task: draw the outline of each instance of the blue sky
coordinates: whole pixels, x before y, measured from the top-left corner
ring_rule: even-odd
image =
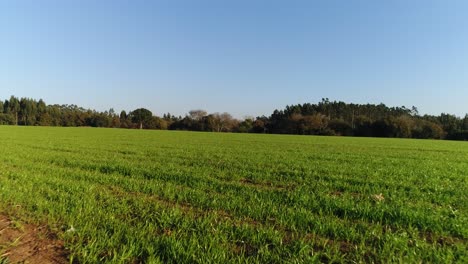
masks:
[[[417,106],[422,113],[438,114],[445,111],[462,116],[468,111],[468,1],[422,1],[340,1],[328,0],[318,1],[206,0],[129,1],[2,0],[0,4],[0,98],[4,99],[13,94],[20,97],[42,98],[49,103],[71,103],[99,110],[106,110],[113,107],[118,111],[145,107],[159,115],[166,112],[182,115],[192,109],[204,109],[210,112],[228,111],[237,117],[268,115],[275,109],[289,104],[316,102],[325,97],[335,100],[359,103],[383,103],[393,106]]]

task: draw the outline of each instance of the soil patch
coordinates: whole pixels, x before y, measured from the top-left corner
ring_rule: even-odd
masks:
[[[44,226],[38,226],[29,224],[25,224],[15,221],[4,215],[0,214],[0,263],[2,259],[7,259],[9,264],[10,263],[51,264],[68,263],[67,252],[64,247],[63,242],[57,239],[56,235],[51,232]]]

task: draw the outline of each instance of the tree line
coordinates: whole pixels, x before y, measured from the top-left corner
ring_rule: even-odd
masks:
[[[0,102],[0,125],[52,126],[76,127],[81,126],[114,128],[180,130],[222,132],[257,133],[312,135],[329,135],[375,137],[419,138],[434,139],[468,140],[468,114],[461,118],[454,115],[443,113],[437,116],[431,115],[420,115],[416,107],[389,107],[384,104],[355,104],[338,101],[331,101],[326,98],[315,104],[308,103],[287,106],[280,110],[274,110],[270,116],[251,117],[241,120],[234,118],[228,113],[208,113],[203,110],[192,110],[184,116],[174,116],[169,113],[157,116],[147,109],[139,108],[129,112],[123,111],[117,113],[112,109],[102,112],[84,108],[74,105],[47,105],[42,99],[20,98],[12,96],[8,99]]]

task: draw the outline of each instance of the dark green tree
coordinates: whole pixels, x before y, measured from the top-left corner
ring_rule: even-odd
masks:
[[[463,119],[462,124],[462,128],[464,131],[468,131],[468,115],[467,113]]]
[[[152,112],[147,109],[143,108],[140,108],[133,111],[129,114],[129,116],[133,123],[138,124],[139,128],[142,129],[143,129],[143,125],[149,121],[153,115],[152,116]]]
[[[13,114],[15,122],[15,125],[18,125],[18,117],[20,109],[20,104],[19,100],[15,96],[11,96],[9,102],[8,107],[9,105],[9,111]]]

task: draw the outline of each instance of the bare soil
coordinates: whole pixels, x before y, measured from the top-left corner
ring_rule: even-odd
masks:
[[[62,241],[59,240],[56,235],[51,232],[44,226],[31,225],[15,221],[5,215],[0,214],[0,260],[5,258],[11,263],[48,264],[68,263],[67,252]]]

